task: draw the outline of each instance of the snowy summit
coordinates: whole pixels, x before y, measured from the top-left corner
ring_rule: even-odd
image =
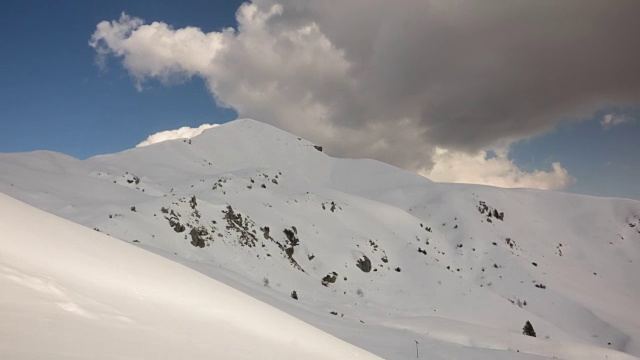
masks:
[[[257,121],[243,119],[183,136],[112,154],[81,160],[48,151],[0,155],[0,243],[0,358],[21,359],[205,358],[342,359],[638,359],[640,349],[640,201],[582,196],[555,192],[440,183],[374,160],[327,157],[321,146]]]

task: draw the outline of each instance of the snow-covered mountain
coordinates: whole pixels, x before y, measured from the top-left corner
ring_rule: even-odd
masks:
[[[432,359],[633,359],[640,355],[640,202],[530,190],[502,189],[482,186],[433,183],[420,176],[371,160],[337,159],[325,155],[317,145],[254,120],[238,120],[206,131],[193,139],[174,140],[81,161],[52,151],[0,155],[0,191],[34,206],[178,262],[278,308],[348,342],[387,359],[427,358]],[[521,335],[527,320],[534,326],[537,338]]]
[[[245,359],[316,359],[339,358],[375,359],[378,358],[318,330],[307,324],[216,281],[176,263],[42,211],[0,193],[0,233],[0,286],[2,293],[0,304],[0,358],[5,359],[198,359],[224,358]]]

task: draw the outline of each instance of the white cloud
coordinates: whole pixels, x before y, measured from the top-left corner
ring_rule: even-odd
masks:
[[[629,117],[624,115],[611,113],[603,116],[602,120],[600,122],[603,128],[607,129],[613,126],[619,125],[625,123],[631,122],[632,118]]]
[[[626,11],[595,2],[586,7],[580,0],[557,2],[518,2],[506,8],[500,1],[458,3],[444,0],[414,1],[350,0],[331,2],[304,0],[256,0],[242,4],[237,12],[237,29],[209,32],[193,27],[176,29],[162,22],[145,23],[140,19],[123,14],[119,20],[99,23],[89,42],[103,65],[107,56],[120,59],[140,90],[148,78],[168,83],[196,76],[204,79],[217,104],[235,109],[240,117],[255,118],[323,145],[330,156],[371,157],[411,170],[437,169],[443,158],[435,155],[436,148],[448,150],[450,154],[469,154],[540,134],[570,115],[589,115],[598,105],[592,99],[605,99],[610,103],[639,101],[635,73],[622,77],[616,72],[640,61],[640,45],[635,38],[622,42],[638,26],[632,14],[640,2],[625,2]],[[560,165],[551,172],[537,171],[526,172],[507,159],[488,161],[489,168],[476,167],[480,175],[464,177],[481,183],[553,188],[568,184],[566,171]],[[591,37],[597,37],[601,48],[593,53]],[[584,16],[576,17],[571,9],[579,6]],[[539,23],[546,23],[552,31],[540,31]],[[554,49],[553,60],[545,49]],[[567,40],[576,46],[565,47]]]
[[[564,189],[576,181],[558,162],[553,162],[551,171],[539,171],[525,172],[508,158],[508,150],[495,151],[496,156],[489,157],[487,151],[481,151],[474,154],[469,154],[441,149],[437,149],[434,155],[434,166],[430,169],[419,172],[424,176],[434,181],[443,182],[480,184],[511,188],[531,188],[553,190]]]
[[[142,147],[157,143],[168,140],[181,139],[189,139],[201,134],[205,130],[219,126],[219,124],[203,124],[196,128],[186,127],[182,127],[178,129],[174,130],[169,130],[156,133],[151,135],[147,137],[148,138],[135,146],[137,147]]]

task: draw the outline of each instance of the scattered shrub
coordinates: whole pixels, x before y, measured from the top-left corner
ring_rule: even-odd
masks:
[[[536,334],[532,324],[528,321],[527,320],[523,328],[523,334],[528,336],[535,337],[536,337]]]

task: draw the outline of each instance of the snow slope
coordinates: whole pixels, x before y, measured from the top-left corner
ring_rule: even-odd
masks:
[[[29,206],[5,195],[0,195],[0,287],[2,291],[0,302],[0,357],[4,359],[201,359],[222,358],[245,359],[332,359],[343,358],[372,359],[376,357],[318,330],[307,324],[216,281],[166,259]]]
[[[373,160],[334,159],[317,150],[312,143],[262,123],[245,119],[219,126],[189,140],[175,140],[82,161],[51,152],[0,154],[0,190],[35,206],[174,260],[302,319],[331,334],[388,359],[416,358],[416,340],[421,355],[430,359],[528,359],[549,358],[578,359],[630,359],[640,355],[640,201],[599,198],[540,191],[433,183],[422,177]],[[524,322],[531,321],[539,337],[522,336]]]

